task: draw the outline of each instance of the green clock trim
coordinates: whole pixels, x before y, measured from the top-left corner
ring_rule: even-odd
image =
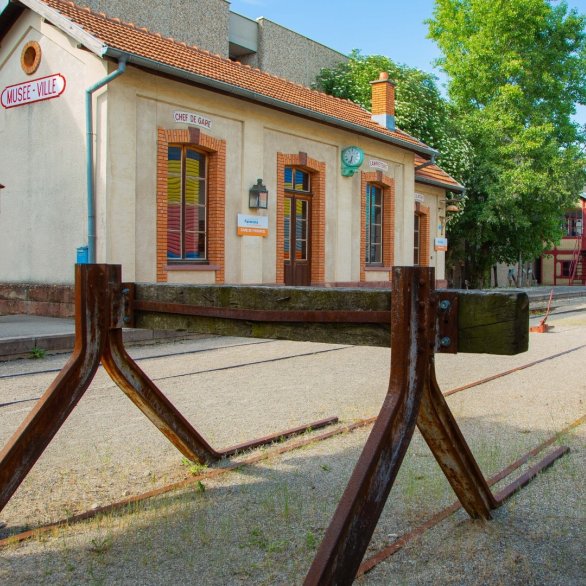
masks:
[[[354,146],[349,146],[341,150],[342,176],[353,176],[355,172],[362,164],[364,160],[364,152],[360,147]]]

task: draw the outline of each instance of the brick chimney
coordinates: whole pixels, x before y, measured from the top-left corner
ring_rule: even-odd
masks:
[[[371,82],[372,92],[371,120],[390,130],[395,130],[395,83],[389,80],[387,71],[379,73],[379,79]]]

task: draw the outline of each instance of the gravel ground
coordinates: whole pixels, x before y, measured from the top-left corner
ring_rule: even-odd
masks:
[[[174,584],[181,581],[201,585],[301,583],[370,430],[369,426],[205,481],[125,509],[0,550],[0,584]],[[390,350],[280,341],[261,342],[234,338],[212,338],[130,351],[169,398],[214,447],[224,447],[335,414],[345,423],[376,415],[386,391],[390,360]],[[473,522],[460,511],[357,581],[361,584],[584,584],[585,492],[583,485],[586,424],[562,439],[573,451],[499,509],[490,523]],[[181,456],[108,379],[101,371],[87,393],[0,516],[7,524],[0,537],[190,476]],[[575,351],[449,397],[449,403],[486,477],[490,476],[585,413],[586,313],[572,313],[550,318],[556,327],[550,334],[532,334],[530,352],[512,357],[438,355],[438,383],[445,390],[582,345]],[[368,551],[374,553],[452,502],[455,496],[417,432]],[[0,404],[13,403],[0,409],[0,445],[10,437],[40,395],[56,373],[39,373],[19,378],[0,378]],[[57,368],[65,361],[61,355],[39,360],[0,364],[0,375]],[[151,356],[171,352],[176,355],[156,358]]]

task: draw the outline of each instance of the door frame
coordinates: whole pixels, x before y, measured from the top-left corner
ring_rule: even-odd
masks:
[[[312,247],[312,236],[311,232],[312,224],[311,216],[312,204],[312,196],[311,192],[306,193],[285,191],[285,200],[291,199],[291,215],[289,247],[289,261],[284,256],[284,284],[290,286],[307,286],[311,285]],[[302,261],[297,261],[295,257],[296,249],[296,236],[297,238],[296,225],[297,220],[296,205],[296,201],[302,201],[307,203],[307,211],[306,215],[307,227],[307,259]],[[300,277],[305,272],[305,278]],[[290,280],[287,279],[290,272]],[[283,248],[283,257],[284,255],[284,246]]]
[[[312,186],[311,193],[310,228],[311,256],[311,285],[319,285],[325,283],[325,195],[326,167],[325,163],[308,157],[306,153],[294,154],[277,153],[277,215],[276,219],[275,282],[279,284],[284,284],[284,204],[285,195],[284,174],[285,166],[294,166],[310,173]]]

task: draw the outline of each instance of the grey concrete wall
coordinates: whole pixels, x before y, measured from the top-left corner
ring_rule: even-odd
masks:
[[[258,53],[242,59],[243,62],[259,69],[294,81],[308,87],[312,84],[322,68],[329,68],[347,60],[346,56],[297,33],[264,18],[259,18]]]
[[[228,58],[229,16],[229,2],[225,0],[159,0],[155,2],[146,2],[142,0],[77,0],[77,4],[90,7],[92,9],[148,29],[201,48],[220,55]]]

